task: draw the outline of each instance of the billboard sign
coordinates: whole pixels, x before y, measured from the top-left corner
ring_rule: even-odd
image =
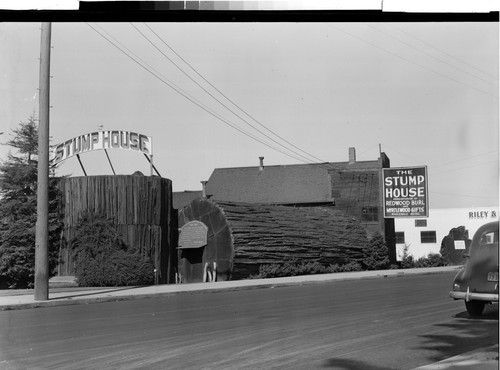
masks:
[[[54,147],[51,158],[52,164],[56,164],[73,156],[79,154],[95,150],[112,149],[116,149],[135,150],[150,155],[152,154],[152,137],[131,131],[113,130],[106,130],[104,131],[98,131],[78,136],[59,144]]]
[[[389,168],[383,168],[383,191],[384,213],[384,218],[409,217],[428,217],[428,210],[429,206],[428,199],[428,187],[427,166],[421,167]]]

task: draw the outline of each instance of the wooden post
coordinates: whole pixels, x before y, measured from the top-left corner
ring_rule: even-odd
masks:
[[[113,166],[107,151],[108,150],[104,149],[105,153],[111,168],[114,176],[115,174],[116,176],[116,173]]]
[[[38,149],[38,167],[37,208],[36,238],[35,247],[35,281],[34,298],[36,301],[43,300],[48,300],[48,281],[49,277],[48,254],[48,191],[49,169],[49,120],[50,98],[50,59],[51,37],[51,22],[43,22],[41,30],[41,43],[40,47],[39,106]]]
[[[80,155],[78,154],[76,154],[78,160],[83,172],[86,177],[87,175],[86,171],[85,169],[80,158]]]

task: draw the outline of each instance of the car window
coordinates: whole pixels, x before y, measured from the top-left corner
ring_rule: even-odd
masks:
[[[498,244],[498,231],[492,231],[488,232],[485,232],[481,237],[479,245],[482,246],[496,244]]]

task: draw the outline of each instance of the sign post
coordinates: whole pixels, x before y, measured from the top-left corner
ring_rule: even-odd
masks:
[[[389,168],[383,168],[383,188],[384,218],[408,217],[411,218],[424,217],[428,217],[429,213],[427,167],[421,167]]]

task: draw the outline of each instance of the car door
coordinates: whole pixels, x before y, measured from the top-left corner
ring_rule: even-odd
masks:
[[[468,262],[470,270],[470,283],[469,287],[471,292],[484,293],[494,293],[498,288],[498,255],[499,243],[498,239],[499,235],[498,223],[492,223],[483,228],[479,229],[475,236],[471,247],[469,260]]]

